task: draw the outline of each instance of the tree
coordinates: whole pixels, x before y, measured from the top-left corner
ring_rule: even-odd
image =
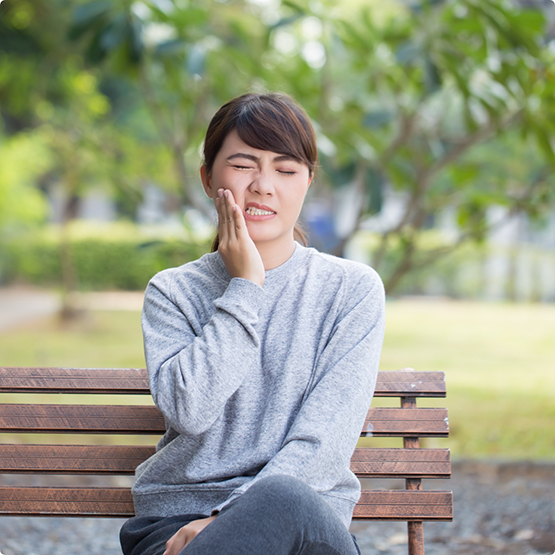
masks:
[[[488,206],[504,205],[507,214],[525,213],[536,219],[555,203],[552,180],[555,98],[554,57],[545,41],[545,19],[538,9],[522,9],[501,0],[400,0],[382,1],[283,0],[275,3],[240,0],[141,1],[93,0],[60,4],[60,20],[51,24],[57,31],[42,32],[37,26],[10,32],[12,52],[26,52],[30,70],[19,72],[18,83],[33,71],[37,50],[44,54],[47,44],[54,75],[61,75],[54,65],[77,59],[76,71],[96,79],[96,90],[109,104],[109,111],[91,123],[88,145],[110,169],[107,173],[124,198],[136,198],[141,190],[128,178],[132,167],[143,177],[150,169],[134,161],[154,152],[150,175],[178,193],[182,203],[209,213],[198,183],[199,149],[205,127],[216,107],[229,98],[251,89],[284,90],[305,105],[317,128],[321,153],[322,194],[349,189],[357,199],[350,232],[342,238],[338,254],[369,219],[383,212],[383,197],[391,190],[404,200],[401,218],[378,232],[372,263],[382,273],[389,293],[394,292],[404,277],[471,241],[484,241],[493,224],[488,217]],[[67,106],[67,95],[53,95],[51,91],[27,101],[26,109],[10,109],[5,121],[12,131],[36,124],[25,114],[49,107],[35,98],[59,107]],[[449,208],[455,213],[460,232],[432,248],[424,238],[433,218]],[[32,5],[50,15],[43,0],[23,0],[9,7],[16,14]],[[4,104],[7,86],[0,73],[0,101]],[[510,156],[512,170],[508,172],[502,156]],[[25,22],[25,14],[12,17],[12,21]],[[162,168],[171,159],[172,175]],[[17,94],[8,98],[17,105]]]
[[[193,206],[209,216],[211,210],[197,187],[198,151],[206,125],[215,106],[243,91],[250,85],[260,63],[259,53],[264,51],[262,25],[246,8],[244,4],[227,6],[219,2],[196,1],[159,3],[154,1],[131,4],[113,0],[94,0],[74,8],[69,37],[85,47],[86,57],[89,62],[117,75],[126,77],[138,85],[144,103],[157,130],[159,138],[171,156],[175,179],[182,203]],[[195,177],[191,187],[191,174]]]
[[[486,214],[491,204],[506,206],[508,217],[522,211],[535,218],[555,202],[554,185],[550,171],[555,161],[553,116],[555,110],[553,56],[544,40],[544,17],[538,10],[519,10],[497,0],[440,0],[397,4],[397,11],[378,22],[371,5],[362,8],[357,17],[343,18],[339,8],[315,11],[313,6],[297,6],[306,18],[318,18],[324,31],[319,39],[325,47],[325,62],[316,72],[311,96],[318,98],[318,106],[313,109],[323,134],[332,147],[322,156],[323,176],[334,186],[350,184],[358,193],[357,210],[350,233],[343,238],[337,254],[370,217],[380,212],[385,187],[390,187],[405,199],[403,213],[397,222],[381,232],[372,263],[383,275],[388,293],[394,292],[407,273],[433,263],[468,241],[483,241],[492,225]],[[449,206],[455,210],[460,234],[433,248],[427,248],[423,239],[431,218]],[[511,133],[511,155],[521,160],[520,180],[504,172],[487,171],[491,161],[479,156],[480,151],[500,150],[507,134]],[[396,251],[395,262],[384,268],[387,254]],[[289,72],[290,82],[298,80],[297,74]]]

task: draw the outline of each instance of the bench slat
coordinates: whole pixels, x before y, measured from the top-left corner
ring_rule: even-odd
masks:
[[[159,434],[165,431],[164,417],[155,406],[89,405],[46,405],[0,404],[0,432],[35,433],[93,433],[116,434]],[[367,416],[362,435],[371,435],[377,437],[447,437],[449,430],[446,409],[436,408],[419,408],[413,409],[391,408],[371,408]]]
[[[84,445],[58,445],[8,444],[2,446],[0,450],[0,473],[57,474],[133,475],[136,467],[155,452],[155,446]]]
[[[164,433],[165,429],[164,418],[157,408],[152,406],[92,405],[45,405],[5,404],[0,406],[0,431],[5,432],[32,433],[91,433],[114,434],[157,434]]]
[[[61,393],[82,394],[86,393],[101,394],[150,394],[146,369],[128,368],[52,368],[32,367],[26,368],[0,367],[0,392],[39,393]]]
[[[0,473],[57,474],[103,474],[132,475],[136,467],[155,452],[154,446],[71,445],[10,445],[2,445],[0,452]],[[415,478],[448,478],[450,474],[450,458],[449,451],[445,449],[390,449],[356,448],[351,461],[351,469],[358,477],[375,477],[388,478],[392,477]]]
[[[416,521],[431,520],[453,520],[453,502],[452,491],[403,491],[363,490],[359,501],[354,510],[353,519],[366,519]]]
[[[50,368],[34,367],[26,368],[0,367],[0,392],[39,393],[65,393],[124,394],[150,394],[146,369],[128,368],[123,369],[113,368],[92,368],[88,369],[78,368]],[[403,371],[383,372],[378,374],[375,396],[382,397],[400,396],[417,397],[445,397],[446,393],[444,372],[415,372]]]
[[[356,448],[351,459],[351,470],[360,478],[409,478],[414,479],[437,478],[450,478],[451,472],[450,451],[446,449],[412,449],[390,448]]]
[[[58,516],[131,517],[134,513],[132,497],[129,488],[16,487],[0,486],[0,516]],[[452,520],[452,492],[398,491],[394,492],[366,490],[362,492],[361,499],[354,512],[354,519],[403,520]]]
[[[134,515],[134,509],[131,492],[129,488],[42,487],[18,487],[0,486],[0,516],[55,516],[98,517],[129,517]]]
[[[447,413],[447,409],[441,408],[371,408],[368,413],[363,427],[361,435],[379,437],[448,437],[449,431],[449,425]]]

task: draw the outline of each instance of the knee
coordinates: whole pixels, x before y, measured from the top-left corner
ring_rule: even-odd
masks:
[[[274,510],[279,507],[280,511],[286,514],[297,515],[304,513],[309,510],[313,505],[319,501],[319,496],[311,487],[299,479],[285,475],[276,475],[261,479],[251,486],[248,491],[252,494],[259,496],[273,506]]]

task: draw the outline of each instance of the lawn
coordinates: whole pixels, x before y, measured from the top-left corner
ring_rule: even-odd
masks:
[[[448,398],[421,403],[432,406],[448,406],[450,415],[451,433],[449,440],[425,440],[425,445],[450,447],[454,458],[485,457],[504,459],[555,459],[555,305],[522,305],[410,299],[388,302],[386,336],[381,366],[382,370],[391,370],[407,366],[419,370],[440,370],[445,372],[448,384]],[[13,331],[0,334],[0,364],[4,366],[38,366],[144,367],[139,313],[93,311],[85,321],[75,326],[62,328],[53,317]]]

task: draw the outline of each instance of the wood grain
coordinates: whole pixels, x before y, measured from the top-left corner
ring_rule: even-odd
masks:
[[[32,367],[19,368],[15,367],[0,367],[0,392],[82,393],[105,394],[150,394],[146,369],[128,368],[66,368]],[[375,396],[380,397],[410,396],[417,397],[445,397],[446,393],[445,377],[443,372],[382,371],[378,373]]]
[[[161,434],[165,432],[165,423],[162,414],[154,406],[112,405],[46,405],[0,404],[0,432],[35,433],[94,433],[117,434]],[[407,436],[430,437],[447,437],[449,430],[446,408],[421,408],[413,409],[391,408],[370,408],[361,434],[379,437],[400,437]]]
[[[133,516],[134,512],[130,488],[12,487],[0,486],[0,516],[26,515],[31,516],[67,516],[128,517]],[[362,492],[360,501],[355,508],[353,519],[422,521],[427,520],[452,520],[452,492],[433,491],[434,492],[366,490]]]
[[[0,451],[0,472],[5,473],[44,474],[132,475],[136,467],[155,452],[154,446],[81,445],[18,445],[5,444]],[[358,477],[395,478],[449,478],[451,470],[449,450],[445,449],[432,449],[420,450],[356,448],[351,461],[351,469]]]

